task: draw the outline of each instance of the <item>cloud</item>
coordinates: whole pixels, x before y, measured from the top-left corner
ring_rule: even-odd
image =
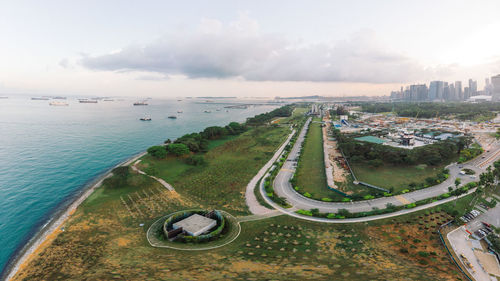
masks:
[[[257,23],[243,15],[239,20],[225,25],[219,21],[207,19],[203,20],[198,31],[172,34],[145,45],[132,45],[107,54],[94,56],[84,55],[81,61],[82,65],[93,70],[114,71],[118,72],[129,71],[153,72],[167,76],[182,75],[192,78],[214,78],[218,79],[239,78],[251,81],[296,81],[341,82],[394,83],[428,79],[438,72],[448,70],[426,68],[410,58],[389,50],[379,42],[374,32],[367,30],[361,31],[342,41],[307,44],[288,40],[280,35],[261,32]]]
[[[64,58],[60,60],[59,65],[60,66],[64,68],[68,68],[70,63],[69,62],[68,58]]]

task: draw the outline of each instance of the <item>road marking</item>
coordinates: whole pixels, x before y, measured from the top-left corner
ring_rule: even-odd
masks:
[[[280,170],[287,172],[292,172],[293,174],[294,170],[288,169],[283,168],[283,169]]]
[[[402,203],[406,205],[409,204],[411,204],[411,202],[407,199],[401,195],[399,195],[395,196],[396,199]]]

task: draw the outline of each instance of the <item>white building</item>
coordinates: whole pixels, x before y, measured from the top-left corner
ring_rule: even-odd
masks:
[[[472,96],[467,100],[470,102],[487,102],[492,101],[492,98],[494,97],[487,95],[478,95],[476,96]]]
[[[186,218],[173,224],[173,229],[181,228],[188,234],[192,236],[198,236],[209,230],[217,225],[217,221],[213,219],[202,216],[198,214],[194,214]]]

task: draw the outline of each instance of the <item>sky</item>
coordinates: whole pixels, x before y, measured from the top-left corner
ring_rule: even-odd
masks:
[[[379,0],[329,1],[236,1],[112,1],[29,1],[0,1],[0,95],[32,94],[170,97],[195,96],[230,96],[263,97],[311,95],[340,96],[365,95],[387,95],[401,86],[438,80],[450,81],[475,79],[481,89],[485,78],[500,73],[500,1],[438,1]]]

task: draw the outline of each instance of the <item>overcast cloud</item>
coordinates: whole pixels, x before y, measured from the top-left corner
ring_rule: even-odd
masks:
[[[289,40],[280,35],[261,33],[256,22],[243,16],[238,21],[225,25],[216,20],[204,20],[196,31],[173,34],[141,46],[139,45],[128,46],[108,54],[92,56],[84,56],[81,62],[83,66],[94,70],[117,71],[141,71],[154,72],[166,75],[184,75],[190,78],[240,78],[251,81],[302,81],[337,82],[398,83],[428,79],[436,73],[449,72],[448,68],[438,69],[426,68],[406,56],[390,51],[378,41],[374,32],[367,30],[361,31],[342,41],[307,44]]]

